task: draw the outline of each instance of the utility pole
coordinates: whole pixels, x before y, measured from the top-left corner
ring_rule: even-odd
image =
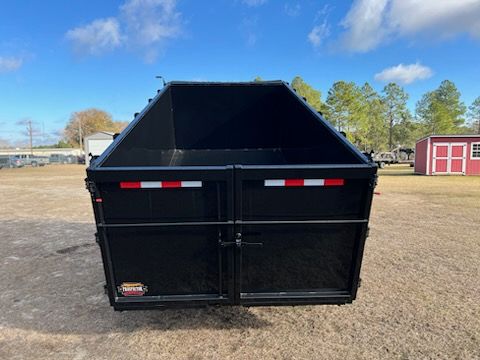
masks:
[[[83,151],[83,147],[82,134],[82,125],[81,118],[80,116],[78,120],[79,124],[79,140],[80,150]]]
[[[35,135],[37,135],[38,131],[34,128],[34,124],[31,119],[25,118],[27,119],[22,119],[18,121],[17,121],[16,125],[22,126],[22,128],[24,128],[26,132],[22,132],[22,134],[27,136],[29,140],[29,142],[30,154],[33,155],[33,136],[36,131]]]
[[[394,112],[393,105],[390,105],[389,108],[389,149],[387,150],[391,151],[393,146],[393,128],[395,120],[393,110]]]
[[[29,140],[30,150],[31,155],[33,155],[33,132],[32,121],[30,120],[28,120],[26,124],[27,126],[27,131],[29,136]]]

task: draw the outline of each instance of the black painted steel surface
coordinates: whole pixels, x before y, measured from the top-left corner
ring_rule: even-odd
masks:
[[[304,304],[341,304],[351,302],[356,296],[373,191],[376,181],[376,167],[335,130],[283,81],[253,83],[169,83],[87,170],[87,186],[91,193],[110,302],[117,310],[224,304],[259,305]],[[272,181],[287,180],[288,186],[267,186]]]

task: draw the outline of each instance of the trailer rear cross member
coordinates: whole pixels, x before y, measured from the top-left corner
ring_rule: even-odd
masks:
[[[87,170],[87,187],[91,194],[107,285],[106,289],[112,306],[117,310],[196,306],[212,304],[230,305],[341,304],[352,302],[356,296],[377,168],[328,123],[283,81],[251,83],[201,83],[171,82],[165,87]]]

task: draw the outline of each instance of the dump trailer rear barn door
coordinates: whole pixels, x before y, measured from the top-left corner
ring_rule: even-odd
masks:
[[[315,166],[288,168],[245,166],[227,166],[223,169],[170,171],[166,170],[111,171],[100,170],[96,172],[92,194],[111,302],[117,309],[140,308],[180,304],[273,304],[338,303],[350,302],[355,296],[367,224],[372,187],[372,169],[352,169]]]
[[[233,168],[228,166],[223,169],[212,170],[164,171],[140,171],[98,173],[92,194],[99,231],[99,243],[102,248],[110,298],[113,305],[118,309],[152,307],[152,306],[233,303],[234,296],[233,265],[233,248],[228,245],[233,236]]]
[[[370,209],[365,206],[367,197],[371,199],[373,188],[371,172],[363,174],[345,169],[320,168],[272,169],[236,166],[235,171],[235,234],[237,242],[235,274],[236,282],[236,302],[246,305],[284,303],[336,303],[349,302],[355,298],[357,288],[361,257],[366,236],[368,217]]]

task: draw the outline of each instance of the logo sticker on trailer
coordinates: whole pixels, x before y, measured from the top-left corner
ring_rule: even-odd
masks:
[[[118,286],[117,288],[119,293],[120,293],[124,296],[143,296],[148,290],[147,285],[146,287],[143,283],[137,282],[125,282]]]

